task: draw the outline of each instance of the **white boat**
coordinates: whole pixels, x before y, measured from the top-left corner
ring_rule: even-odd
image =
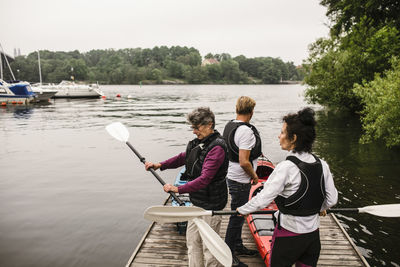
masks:
[[[42,77],[41,72],[40,55],[39,50],[37,51],[38,55],[38,60],[39,78],[40,82],[37,84],[32,85],[32,89],[33,91],[37,96],[38,102],[48,102],[58,91],[54,89],[48,89],[42,88]]]
[[[56,93],[58,92],[57,90],[47,89],[42,88],[40,84],[35,84],[30,87],[32,87],[32,91],[36,94],[38,103],[39,102],[46,102],[53,98]]]
[[[98,84],[77,84],[72,81],[62,81],[58,84],[43,84],[42,81],[41,69],[40,58],[40,54],[38,50],[38,62],[40,83],[33,86],[39,91],[37,93],[40,98],[43,94],[43,98],[47,98],[47,95],[49,95],[53,92],[56,92],[50,97],[55,98],[94,98],[104,96],[100,89]]]
[[[0,78],[0,104],[3,106],[10,104],[20,104],[25,105],[36,102],[37,98],[35,94],[32,90],[29,83],[20,82],[20,83],[13,84],[9,84],[4,81]]]
[[[78,84],[74,82],[70,81],[63,81],[58,84],[42,84],[40,87],[47,90],[57,90],[57,93],[52,98],[93,98],[100,97],[104,95],[100,89],[98,84]]]

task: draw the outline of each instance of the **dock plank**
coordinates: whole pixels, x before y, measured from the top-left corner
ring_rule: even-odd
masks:
[[[186,239],[184,235],[180,235],[176,229],[176,224],[172,223],[168,224],[164,224],[152,223],[144,235],[127,263],[126,267],[146,267],[155,266],[160,267],[183,266],[188,266],[188,261],[186,243]],[[326,267],[326,266],[339,267],[369,267],[367,262],[333,214],[321,218],[320,234],[321,238],[321,254],[317,266]],[[246,247],[250,249],[257,249],[252,236],[246,223],[243,225],[243,241]],[[257,256],[251,257],[242,257],[240,260],[252,267],[261,267],[266,265],[258,254]],[[224,238],[229,218],[229,216],[223,216],[223,220],[221,226],[220,236]],[[166,200],[165,204],[170,205]]]

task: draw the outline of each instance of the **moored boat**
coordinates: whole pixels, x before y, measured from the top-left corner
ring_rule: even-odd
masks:
[[[0,104],[2,105],[13,104],[19,104],[26,105],[37,101],[37,98],[35,94],[32,90],[29,83],[25,82],[20,82],[13,84],[9,84],[6,82],[0,79]]]
[[[272,214],[249,214],[246,219],[251,233],[253,237],[260,255],[267,266],[269,266],[269,263],[271,251],[271,242],[274,229],[274,223]],[[261,157],[258,161],[257,168],[256,172],[259,177],[259,181],[258,184],[252,186],[249,196],[249,200],[262,190],[265,183],[270,175],[274,169],[274,165],[270,161],[264,157]],[[270,205],[262,210],[278,210],[276,205],[273,201]]]
[[[32,86],[32,91],[36,94],[37,98],[37,101],[40,102],[44,101],[45,102],[50,100],[58,91],[56,90],[48,89],[44,89],[39,86],[41,85],[36,85]]]
[[[100,97],[104,95],[100,89],[98,84],[78,84],[71,81],[67,81],[63,80],[58,84],[42,84],[40,87],[43,89],[57,90],[57,93],[52,98],[96,98]]]

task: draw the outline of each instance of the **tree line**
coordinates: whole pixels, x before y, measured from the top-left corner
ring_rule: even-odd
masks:
[[[360,142],[365,143],[382,138],[388,147],[400,146],[400,12],[400,5],[398,0],[365,0],[361,1],[349,0],[323,0],[319,3],[327,8],[327,15],[330,21],[330,37],[322,38],[310,45],[309,57],[303,65],[306,73],[304,82],[309,86],[306,92],[307,100],[335,109],[346,109],[353,113],[361,115],[361,119],[364,132]]]
[[[164,46],[157,46],[151,49],[133,48],[122,49],[92,50],[81,54],[78,50],[67,52],[54,52],[46,50],[39,51],[42,78],[43,82],[52,83],[57,83],[63,80],[70,80],[72,76],[76,81],[97,82],[104,84],[127,84],[150,83],[154,84],[171,83],[205,84],[209,83],[218,84],[276,84],[285,81],[301,81],[304,75],[301,69],[296,67],[293,62],[284,62],[279,58],[266,57],[248,58],[242,55],[232,58],[228,53],[216,54],[206,54],[205,59],[215,59],[216,63],[202,66],[202,57],[197,49],[177,46],[168,47]],[[26,56],[18,56],[10,65],[18,79],[33,82],[39,82],[38,52],[33,52]]]

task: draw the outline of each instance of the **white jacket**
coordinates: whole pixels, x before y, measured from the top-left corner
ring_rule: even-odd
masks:
[[[246,204],[238,208],[239,213],[245,215],[264,208],[268,205],[279,195],[280,195],[286,198],[295,193],[299,188],[301,180],[300,170],[294,163],[288,160],[285,160],[277,165],[265,184],[263,190],[254,197]],[[319,228],[320,222],[319,214],[308,216],[295,216],[281,213],[280,223],[283,228],[296,233],[308,233],[314,231]],[[338,199],[338,193],[334,185],[333,178],[328,165],[325,161],[321,159],[325,183],[326,196],[320,211],[328,209],[336,204]],[[311,163],[315,162],[315,158],[309,153],[295,153],[290,151],[288,156],[292,155],[307,163]],[[279,211],[274,214],[277,218]]]

